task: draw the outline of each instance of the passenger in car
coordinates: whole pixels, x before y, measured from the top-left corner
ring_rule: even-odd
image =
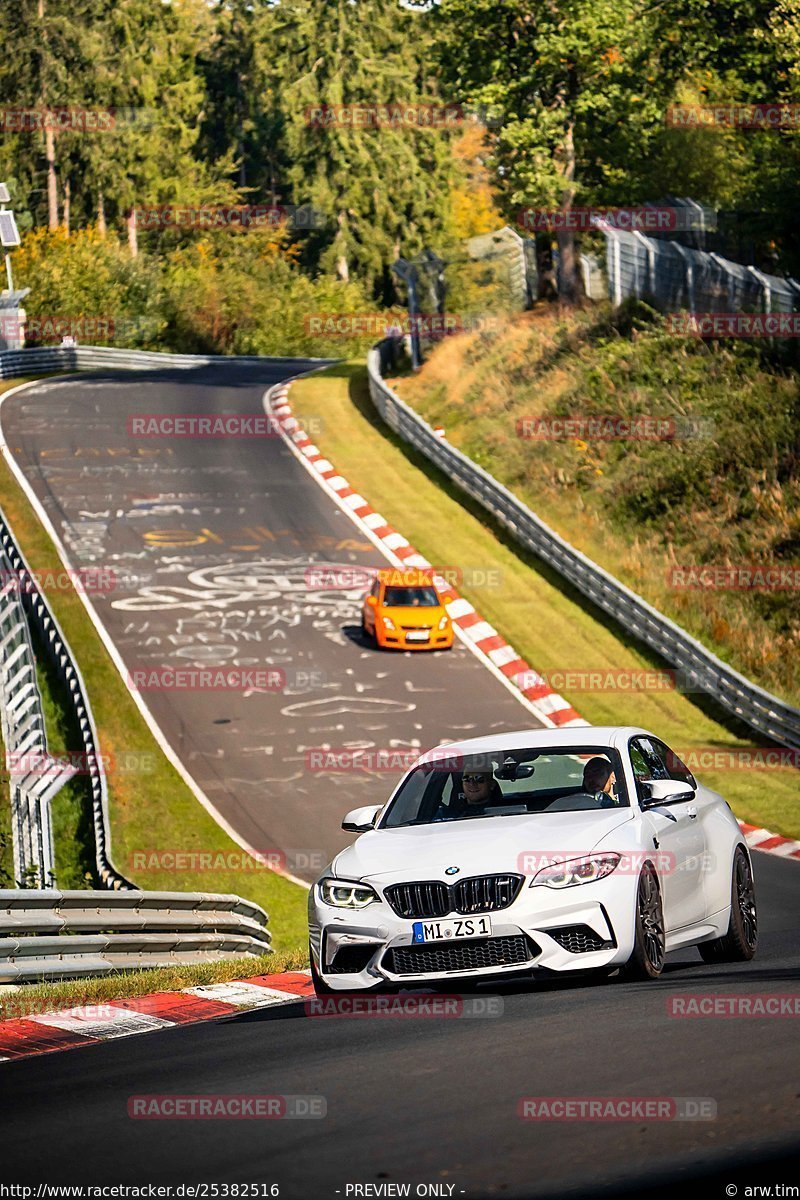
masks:
[[[614,771],[609,761],[603,757],[597,756],[588,761],[584,767],[582,788],[587,794],[594,795],[599,801],[601,807],[612,807],[618,802],[613,790],[616,781]]]

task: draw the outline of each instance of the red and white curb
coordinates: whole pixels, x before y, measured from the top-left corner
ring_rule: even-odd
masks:
[[[749,848],[760,851],[772,853],[784,858],[790,858],[800,861],[800,841],[790,839],[773,833],[763,828],[754,827],[740,820],[739,824]]]
[[[453,586],[438,575],[434,579],[459,637],[547,728],[587,724],[565,698],[553,691],[547,683]],[[398,567],[429,569],[433,566],[360,495],[323,455],[293,415],[288,399],[291,381],[277,384],[264,395],[266,414],[274,417],[288,444],[368,538]]]
[[[313,997],[315,993],[309,971],[296,971],[200,986],[130,998],[123,998],[12,1019],[0,1022],[0,1061],[8,1061],[53,1051],[77,1048],[132,1035],[210,1020],[242,1012],[289,1003]]]

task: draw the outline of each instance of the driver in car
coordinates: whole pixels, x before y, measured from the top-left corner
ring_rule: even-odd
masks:
[[[593,758],[586,763],[583,774],[583,789],[587,794],[594,795],[598,801],[600,806],[605,808],[613,806],[618,802],[613,790],[616,781],[615,774],[611,765],[607,759],[599,756]]]
[[[440,804],[433,820],[444,820],[467,816],[482,815],[488,808],[502,800],[502,792],[490,769],[478,768],[472,769],[466,768],[461,778],[464,791],[456,791],[449,805]]]

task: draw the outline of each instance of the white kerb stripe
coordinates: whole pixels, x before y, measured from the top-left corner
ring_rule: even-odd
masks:
[[[110,1004],[85,1007],[83,1016],[80,1008],[55,1013],[36,1015],[26,1018],[40,1024],[91,1037],[107,1039],[127,1036],[137,1033],[172,1027],[176,1022],[146,1014],[121,1008],[114,1008]],[[97,1011],[102,1008],[107,1011],[107,1016],[99,1017]]]
[[[476,612],[474,608],[463,596],[458,598],[446,604],[447,612],[454,619]]]
[[[364,506],[368,504],[364,497],[354,492],[352,495],[342,498],[342,503],[349,508],[354,509]]]
[[[511,645],[505,645],[489,652],[488,656],[496,665],[501,667],[519,659],[519,654]]]
[[[466,636],[472,641],[476,643],[497,636],[497,632],[487,621],[479,621],[478,623],[463,630]]]
[[[237,1006],[262,1007],[280,1003],[289,994],[241,981],[198,986],[184,990],[205,999],[211,999]]]
[[[385,545],[388,549],[393,550],[403,546],[408,546],[409,544],[407,540],[399,533],[395,531],[389,534],[384,538],[382,539]]]
[[[545,713],[549,715],[555,712],[562,711],[573,706],[563,697],[556,693],[540,697],[535,700],[536,705]]]
[[[363,522],[369,529],[373,530],[387,524],[385,519],[379,512],[373,512],[368,514],[367,514],[362,518]]]

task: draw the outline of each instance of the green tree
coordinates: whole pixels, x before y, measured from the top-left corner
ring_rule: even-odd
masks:
[[[286,175],[293,204],[309,203],[326,217],[327,225],[306,239],[306,256],[345,282],[352,277],[362,279],[378,298],[388,302],[395,294],[389,265],[402,253],[406,258],[441,240],[446,222],[453,167],[446,131],[395,122],[376,127],[353,125],[312,116],[341,112],[343,106],[373,112],[383,105],[442,106],[442,101],[427,81],[428,72],[420,59],[418,25],[421,18],[389,0],[283,0],[274,11],[274,36],[259,43],[257,56],[263,74],[272,63],[275,103],[280,114],[288,164]]]
[[[440,61],[445,78],[472,101],[503,114],[494,139],[494,157],[498,180],[509,212],[529,206],[557,209],[567,215],[576,203],[631,203],[629,188],[635,167],[664,108],[662,88],[648,70],[651,45],[643,0],[457,0],[442,0],[435,11]],[[557,235],[563,298],[575,301],[581,292],[573,232],[561,229]]]

